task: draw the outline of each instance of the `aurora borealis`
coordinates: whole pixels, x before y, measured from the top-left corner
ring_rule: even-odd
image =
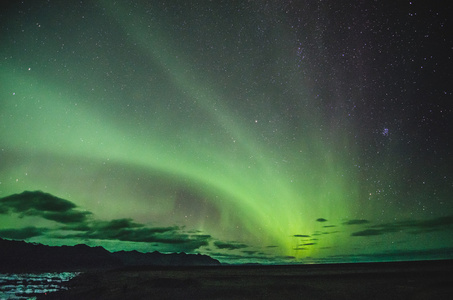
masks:
[[[441,5],[406,2],[346,3],[335,1],[191,1],[80,1],[76,2],[42,1],[8,2],[1,11],[0,115],[0,237],[58,245],[83,243],[102,246],[109,250],[128,250],[203,253],[225,262],[283,263],[435,258],[451,258],[453,221],[452,98],[452,63],[451,18]]]

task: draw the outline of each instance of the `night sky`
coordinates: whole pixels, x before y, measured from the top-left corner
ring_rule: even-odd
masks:
[[[0,22],[0,237],[54,245],[84,244],[102,246],[111,251],[126,250],[203,253],[228,263],[249,262],[272,263],[312,263],[453,258],[453,44],[452,5],[433,1],[46,1],[2,1]]]

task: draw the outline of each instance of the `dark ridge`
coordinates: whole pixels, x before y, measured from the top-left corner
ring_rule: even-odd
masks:
[[[186,266],[209,265],[220,265],[220,262],[206,255],[178,253],[170,254],[163,254],[156,251],[151,253],[143,253],[135,251],[123,251],[111,253],[102,247],[91,247],[82,244],[73,246],[48,246],[40,244],[29,243],[22,241],[5,240],[0,238],[0,264],[2,272],[35,272],[58,271],[83,271],[97,269],[110,269],[135,266]]]

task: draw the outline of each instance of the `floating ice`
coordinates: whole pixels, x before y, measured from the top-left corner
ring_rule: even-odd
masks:
[[[4,274],[0,273],[0,299],[36,299],[36,295],[68,289],[62,285],[66,282],[80,274],[80,272],[62,272],[60,273],[45,273],[35,274],[31,273],[11,274]]]

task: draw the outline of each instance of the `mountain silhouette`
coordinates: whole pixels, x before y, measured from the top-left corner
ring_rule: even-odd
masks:
[[[123,267],[150,266],[197,266],[220,265],[220,262],[206,255],[181,253],[165,254],[156,251],[151,253],[143,253],[136,251],[128,251],[110,252],[102,247],[91,247],[81,244],[73,246],[50,246],[20,241],[6,240],[0,238],[0,267],[2,272],[21,272],[44,271],[80,271],[92,269],[110,269]]]

